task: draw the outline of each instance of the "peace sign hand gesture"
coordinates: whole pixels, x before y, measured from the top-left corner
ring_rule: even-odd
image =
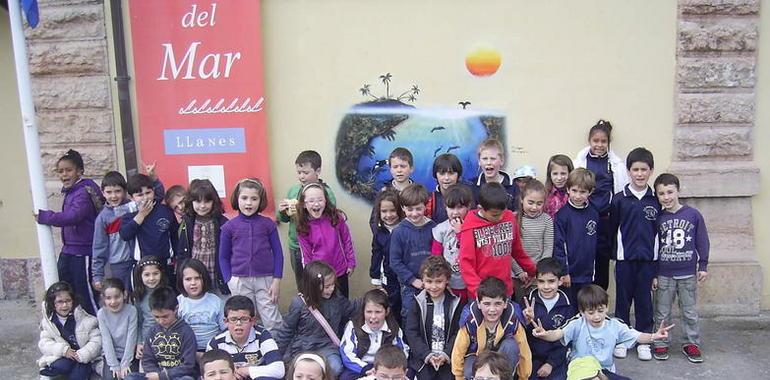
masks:
[[[534,326],[533,332],[532,330],[532,335],[536,337],[542,337],[546,335],[547,333],[539,319],[532,321],[532,325]]]
[[[531,303],[527,297],[524,297],[525,308],[523,310],[523,314],[526,320],[527,324],[531,324],[534,320],[535,319],[534,310],[534,303]]]
[[[668,338],[669,334],[669,330],[675,326],[674,324],[668,325],[670,326],[665,326],[665,321],[663,321],[660,326],[658,330],[654,333],[652,335],[652,339],[655,340],[663,340]]]

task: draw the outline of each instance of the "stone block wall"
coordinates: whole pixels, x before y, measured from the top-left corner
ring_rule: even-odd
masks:
[[[758,315],[763,279],[754,246],[751,199],[759,190],[759,169],[753,161],[754,145],[751,131],[754,127],[756,101],[755,97],[757,48],[759,36],[759,0],[679,0],[675,104],[674,155],[669,170],[681,178],[684,201],[699,209],[704,215],[711,240],[710,279],[701,289],[699,308],[703,315]]]
[[[36,29],[25,28],[34,102],[37,114],[37,118],[49,205],[51,209],[60,210],[63,198],[60,192],[61,185],[54,172],[55,164],[59,157],[70,148],[77,150],[83,155],[85,166],[85,175],[90,178],[99,178],[107,171],[117,169],[117,156],[110,84],[105,8],[102,0],[39,0],[40,22]],[[0,259],[0,299],[13,299],[34,297],[42,287],[39,258],[25,259]],[[60,234],[55,231],[56,249],[60,249]]]

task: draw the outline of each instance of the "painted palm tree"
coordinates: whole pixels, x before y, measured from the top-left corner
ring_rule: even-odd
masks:
[[[388,99],[390,98],[389,91],[389,84],[391,80],[392,76],[390,73],[385,73],[387,74],[381,75],[378,77],[381,79],[382,83],[386,85],[386,97],[384,98]]]
[[[412,85],[411,89],[405,91],[399,95],[396,99],[399,100],[406,99],[413,102],[416,97],[417,94],[419,94],[420,90],[418,86],[416,85]]]
[[[370,85],[368,84],[364,84],[359,90],[363,96],[370,96],[376,100],[379,99],[379,98],[372,94],[370,89]]]

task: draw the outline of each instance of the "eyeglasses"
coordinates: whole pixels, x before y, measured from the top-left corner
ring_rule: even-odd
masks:
[[[230,317],[226,320],[230,323],[235,324],[244,323],[242,324],[248,323],[251,319],[251,317],[239,317],[241,318],[234,317]]]

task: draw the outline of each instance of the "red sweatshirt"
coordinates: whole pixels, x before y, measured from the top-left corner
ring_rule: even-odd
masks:
[[[460,234],[460,267],[463,279],[466,284],[471,297],[476,297],[476,290],[482,280],[490,276],[498,278],[505,282],[508,296],[513,294],[513,288],[510,257],[514,258],[519,265],[531,276],[535,276],[536,266],[523,249],[518,225],[514,213],[506,209],[498,223],[490,222],[479,215],[479,211],[469,212],[463,222]]]

